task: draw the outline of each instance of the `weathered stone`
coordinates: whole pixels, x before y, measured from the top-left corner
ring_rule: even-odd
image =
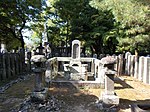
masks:
[[[132,76],[134,76],[134,67],[135,59],[135,55],[131,55],[131,60],[130,69],[130,73],[128,73]]]
[[[144,57],[142,55],[139,59],[139,72],[138,79],[141,81],[143,81],[143,77],[144,69]]]
[[[144,83],[150,84],[150,57],[145,57],[144,60],[144,67],[143,80]]]
[[[115,58],[111,56],[108,56],[101,59],[101,61],[102,64],[115,64],[116,63],[116,59]]]
[[[128,62],[127,69],[127,75],[130,75],[131,67],[131,59],[132,55],[128,55],[128,59],[127,62],[128,60],[127,64]]]
[[[33,69],[33,70],[35,74],[35,86],[34,91],[31,95],[31,100],[34,102],[41,102],[46,100],[47,96],[47,94],[48,90],[45,88],[44,87],[45,79],[45,75],[44,73],[45,69],[43,65],[44,63],[45,65],[46,59],[44,55],[35,55],[31,57],[31,61],[33,61],[35,65],[35,69]]]
[[[2,53],[6,53],[7,52],[6,45],[5,43],[1,43],[1,45],[0,49],[1,47],[0,52]]]
[[[105,78],[105,94],[110,95],[114,95],[114,76],[116,72],[114,71],[109,70],[107,71],[106,71],[105,75],[106,73]]]
[[[118,75],[122,75],[123,71],[123,55],[121,53],[118,57]]]
[[[31,57],[31,61],[34,62],[46,62],[46,59],[44,55],[35,55]]]
[[[105,78],[105,74],[107,70],[107,68],[102,67],[97,70],[99,70],[98,73],[98,78],[96,78],[96,81],[99,81],[101,85],[102,83],[104,86]]]
[[[106,106],[118,105],[119,103],[119,97],[115,95],[111,95],[103,94],[102,97],[104,108],[105,106],[108,107]]]
[[[42,90],[37,92],[37,91],[32,92],[31,97],[31,101],[34,102],[40,103],[46,101],[48,96],[48,89],[46,88]]]
[[[130,52],[126,52],[125,57],[125,74],[128,74],[129,69],[128,66],[129,62],[128,64],[129,60],[129,57],[128,56],[132,54]]]
[[[138,74],[139,70],[138,66],[139,68],[139,60],[138,56],[135,55],[135,65],[134,74],[134,78],[137,78],[138,80]]]
[[[97,60],[97,54],[93,54],[93,58],[96,58]]]
[[[79,40],[76,40],[72,41],[72,52],[71,57],[74,59],[80,59],[80,41]]]

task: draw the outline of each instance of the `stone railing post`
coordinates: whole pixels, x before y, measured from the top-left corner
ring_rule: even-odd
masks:
[[[27,57],[28,61],[27,59],[28,63],[28,72],[32,71],[31,70],[31,56],[32,56],[31,52],[27,52]]]
[[[134,78],[138,79],[138,74],[139,70],[138,66],[139,68],[139,56],[137,55],[135,55],[135,65],[134,74]]]
[[[143,80],[144,83],[150,84],[150,75],[149,77],[150,71],[150,57],[145,57],[144,60],[144,64],[145,66],[144,67]]]
[[[129,52],[125,53],[125,74],[128,75],[129,69],[129,64],[130,60],[129,59],[129,55],[132,55],[130,54],[132,53]]]
[[[144,68],[144,56],[141,56],[139,59],[139,67],[138,80],[143,81]]]

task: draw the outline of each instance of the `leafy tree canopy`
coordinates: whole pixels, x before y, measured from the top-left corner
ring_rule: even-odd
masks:
[[[142,52],[150,52],[149,47],[150,35],[149,31],[150,33],[150,1],[148,0],[92,0],[90,3],[92,6],[100,10],[111,10],[114,16],[116,21],[120,24],[119,33],[118,31],[119,40],[118,49],[119,51],[128,50],[133,51],[135,48],[136,46]]]
[[[0,29],[0,39],[4,41],[5,41],[10,44],[10,41],[14,41],[18,40],[18,42],[20,42],[22,48],[24,48],[24,42],[22,32],[23,34],[23,29],[27,28],[29,27],[25,24],[30,21],[34,21],[38,19],[39,17],[38,15],[41,10],[41,1],[37,0],[36,1],[28,0],[1,0],[0,3],[0,24],[1,22]]]

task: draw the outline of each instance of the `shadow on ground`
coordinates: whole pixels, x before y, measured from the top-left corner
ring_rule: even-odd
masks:
[[[121,89],[132,88],[133,90],[133,87],[125,82],[126,81],[121,79],[117,77],[115,79],[115,83],[120,85],[122,86],[115,86],[115,91],[117,89]]]
[[[95,104],[97,100],[98,102],[98,97],[89,93],[89,92],[86,88],[82,87],[78,87],[69,82],[62,83],[58,82],[60,83],[52,83],[49,89],[49,94],[50,96],[54,96],[58,99],[63,101],[66,104],[62,107],[61,111],[63,112],[64,111],[72,112],[70,111],[75,112],[100,112],[100,111],[96,105]]]

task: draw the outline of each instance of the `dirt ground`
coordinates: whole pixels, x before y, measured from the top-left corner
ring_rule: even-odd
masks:
[[[56,97],[58,100],[63,102],[63,105],[60,112],[101,112],[103,111],[99,110],[98,105],[95,104],[98,100],[103,89],[93,89],[88,87],[78,88],[73,85],[74,84],[69,83],[67,84],[54,84],[50,86],[49,91],[49,95],[52,96]],[[118,95],[120,99],[120,103],[118,107],[119,111],[120,112],[130,112],[130,105],[133,103],[149,103],[150,105],[150,85],[144,84],[141,82],[131,77],[125,76],[121,76],[123,77],[116,78],[115,81],[115,91],[117,95]],[[25,80],[15,84],[8,89],[3,93],[0,94],[0,112],[8,112],[10,111],[19,105],[26,97],[30,96],[31,92],[33,91],[34,85],[34,76],[31,76]]]
[[[9,112],[16,107],[20,105],[19,104],[24,100],[24,98],[28,97],[31,93],[34,87],[34,76],[32,75],[27,78],[27,79],[20,82],[14,84],[9,88],[5,91],[3,92],[5,93],[0,93],[0,112]]]

